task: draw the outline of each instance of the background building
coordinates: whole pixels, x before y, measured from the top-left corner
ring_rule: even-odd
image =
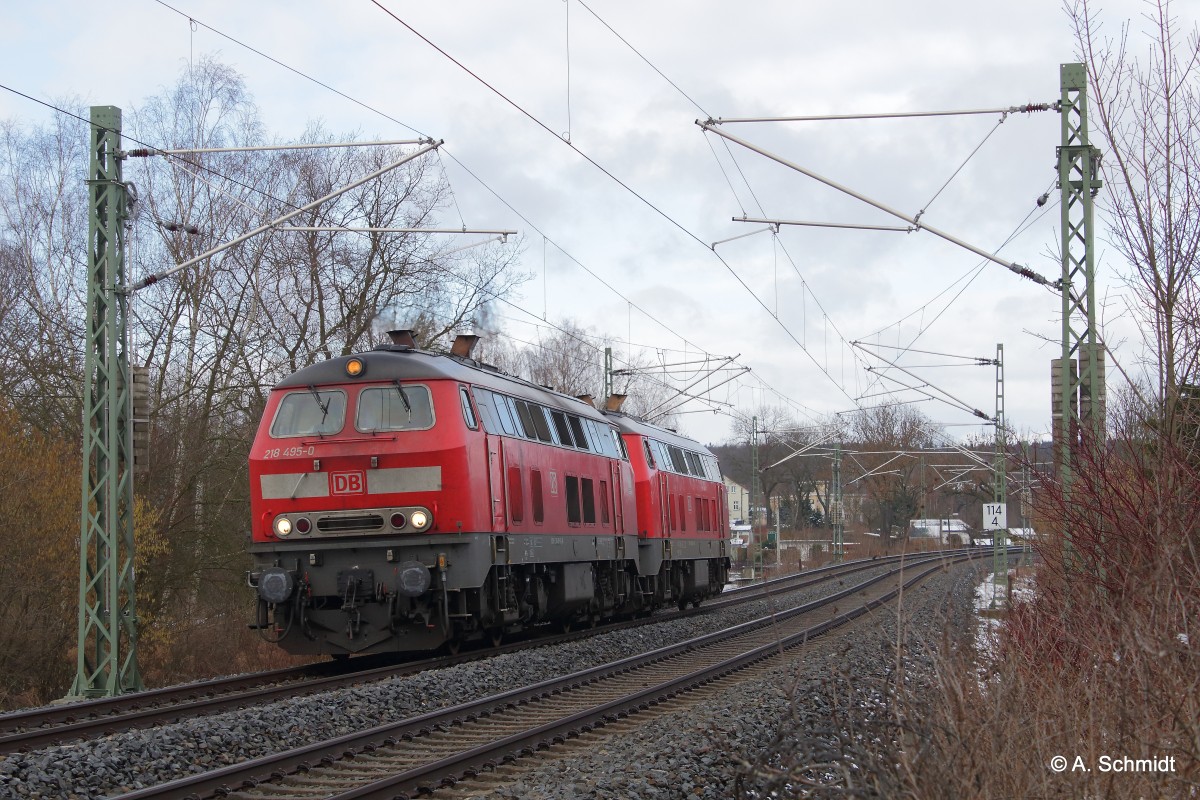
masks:
[[[747,488],[731,480],[727,477],[723,478],[727,496],[727,508],[731,524],[735,520],[744,520],[749,524],[749,492]]]

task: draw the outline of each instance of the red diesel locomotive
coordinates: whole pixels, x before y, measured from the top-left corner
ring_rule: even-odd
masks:
[[[449,355],[418,350],[408,331],[394,331],[391,345],[306,367],[280,382],[270,395],[250,456],[253,568],[248,577],[258,596],[255,626],[291,653],[331,655],[433,649],[546,623],[563,626],[701,601],[722,591],[729,568],[724,489],[715,456],[696,442],[622,414],[503,374],[469,357],[477,336],[459,336]]]

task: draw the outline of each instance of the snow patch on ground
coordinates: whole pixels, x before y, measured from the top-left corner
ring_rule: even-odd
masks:
[[[1004,578],[997,579],[996,573],[989,573],[975,589],[973,603],[977,622],[974,641],[981,665],[991,661],[997,654],[1000,631],[1007,613],[1008,604],[1005,598],[1010,598],[1013,603],[1029,602],[1034,598],[1036,591],[1033,574],[1011,568],[1008,575],[1010,586],[1006,589]]]
[[[1004,608],[1005,588],[1002,581],[998,582],[995,573],[989,573],[982,582],[976,587],[973,598],[973,605],[977,621],[974,637],[975,649],[981,663],[986,663],[994,657],[997,651],[1001,619],[990,612]]]

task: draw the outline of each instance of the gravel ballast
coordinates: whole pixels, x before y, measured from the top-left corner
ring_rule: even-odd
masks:
[[[831,718],[844,723],[848,704],[860,719],[882,704],[876,687],[896,668],[897,615],[894,604],[852,624],[853,634],[814,641],[786,661],[731,689],[705,695],[702,703],[682,711],[662,715],[633,730],[603,739],[599,745],[562,759],[547,760],[515,782],[474,796],[491,800],[557,800],[646,798],[678,800],[720,800],[738,797],[769,797],[790,783],[786,763],[841,762],[854,770],[856,737],[864,731],[831,730]],[[948,629],[969,637],[976,569],[962,564],[933,577],[906,594],[903,622],[907,655],[902,659],[910,680],[920,680],[930,675],[929,644],[936,646]],[[856,776],[857,792],[831,786],[827,795],[814,786],[801,793],[795,784],[784,796],[889,796],[885,786],[870,792],[875,775]]]
[[[0,798],[101,798],[409,717],[619,659],[716,630],[819,597],[884,572],[883,566],[844,579],[711,614],[598,635],[574,642],[503,655],[443,669],[272,703],[267,705],[20,754],[0,756]],[[757,687],[742,686],[722,696],[712,712],[693,711],[677,721],[667,717],[650,723],[635,737],[610,737],[598,751],[560,766],[549,774],[496,790],[493,797],[728,797],[733,761],[759,752],[779,728],[775,717],[783,708],[780,689],[794,681],[794,670],[786,669]],[[939,598],[949,591],[947,575],[938,574],[920,593]],[[970,583],[962,567],[952,570],[967,593],[954,604],[970,613]],[[915,616],[936,625],[933,613]]]

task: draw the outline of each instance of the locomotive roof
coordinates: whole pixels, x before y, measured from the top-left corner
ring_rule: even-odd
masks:
[[[421,350],[401,345],[381,345],[372,350],[352,355],[337,357],[305,367],[286,377],[276,385],[276,389],[400,380],[452,380],[480,386],[603,422],[614,423],[590,404],[579,399],[482,365],[472,359]],[[364,363],[365,368],[360,378],[349,378],[345,371],[345,363],[356,357]]]
[[[664,443],[677,446],[687,450],[696,451],[712,455],[708,448],[694,440],[666,429],[618,412],[608,412],[604,414],[615,424],[622,433],[630,433],[649,437]]]

